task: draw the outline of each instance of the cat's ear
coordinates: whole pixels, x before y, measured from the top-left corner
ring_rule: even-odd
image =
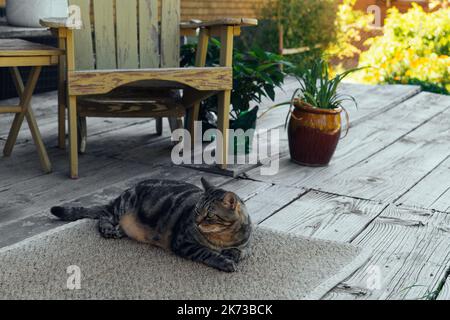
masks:
[[[238,202],[237,196],[233,193],[231,192],[227,192],[224,197],[223,202],[224,205],[227,209],[234,210],[236,209]]]
[[[203,186],[205,191],[209,191],[214,189],[215,187],[209,183],[206,179],[202,177],[201,180]]]

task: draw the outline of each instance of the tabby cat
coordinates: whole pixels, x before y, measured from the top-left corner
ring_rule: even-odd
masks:
[[[98,229],[103,237],[116,239],[128,236],[137,241],[154,245],[171,251],[179,256],[203,263],[209,266],[225,272],[236,272],[237,263],[248,255],[249,246],[252,230],[252,224],[244,202],[235,194],[213,186],[202,178],[203,190],[194,185],[182,182],[165,180],[149,180],[141,182],[134,187],[125,191],[122,195],[107,205],[88,208],[75,208],[55,207],[51,209],[52,214],[65,221],[74,221],[86,218],[99,220]]]

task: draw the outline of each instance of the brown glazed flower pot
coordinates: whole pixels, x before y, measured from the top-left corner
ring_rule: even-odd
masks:
[[[302,165],[318,167],[321,166],[327,166],[335,152],[337,146],[341,136],[341,118],[342,108],[334,109],[321,109],[315,108],[297,99],[294,103],[295,108],[292,112],[288,128],[288,135],[291,158],[294,162]]]

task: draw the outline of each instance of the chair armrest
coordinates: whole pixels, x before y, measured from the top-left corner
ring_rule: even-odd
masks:
[[[71,21],[67,18],[61,17],[63,18],[44,18],[39,21],[42,26],[45,27],[53,29],[67,28],[68,29],[75,29],[75,27],[69,25],[69,21]]]
[[[234,26],[238,27],[257,26],[259,21],[255,19],[245,18],[222,18],[222,19],[207,21],[192,20],[189,22],[183,22],[179,25],[181,29],[191,29],[204,28],[222,26]]]

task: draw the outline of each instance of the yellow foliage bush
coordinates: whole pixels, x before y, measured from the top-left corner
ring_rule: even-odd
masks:
[[[337,16],[335,21],[336,37],[335,41],[333,41],[327,49],[325,53],[332,57],[336,57],[339,59],[351,58],[361,53],[361,50],[355,46],[355,42],[361,41],[361,36],[362,32],[370,31],[370,26],[375,17],[371,14],[367,14],[362,11],[353,9],[357,0],[343,0],[339,6],[337,12]]]
[[[412,8],[406,13],[402,14],[395,7],[389,10],[387,19],[385,20],[384,35],[370,39],[370,49],[360,56],[360,66],[372,66],[360,73],[360,80],[369,83],[388,83],[417,84],[422,86],[424,90],[441,93],[449,93],[450,87],[450,8],[444,8],[428,13],[414,3]]]

